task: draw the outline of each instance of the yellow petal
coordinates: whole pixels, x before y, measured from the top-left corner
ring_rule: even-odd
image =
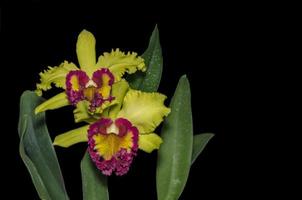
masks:
[[[100,106],[96,108],[95,113],[98,114],[102,114],[106,108],[107,109],[109,107],[116,105],[118,103],[115,99],[113,100],[110,102],[111,101],[106,101]]]
[[[88,120],[93,119],[93,115],[88,111],[89,107],[89,102],[85,101],[81,101],[77,103],[76,107],[73,112],[74,114],[74,118],[76,123],[83,121],[90,121]]]
[[[84,142],[88,141],[87,133],[89,125],[87,125],[80,128],[76,129],[75,129],[59,135],[55,137],[55,139],[53,143],[53,145],[55,145],[63,147],[69,147],[77,143]]]
[[[37,84],[36,87],[37,87],[36,91],[37,95],[41,96],[42,95],[42,91],[46,91],[50,89],[51,89],[52,85],[51,86],[52,82],[57,87],[65,89],[65,79],[67,74],[72,70],[78,70],[78,69],[75,64],[64,61],[63,63],[58,66],[54,67],[48,67],[48,70],[45,70],[39,74],[41,83]]]
[[[80,68],[84,71],[91,77],[91,76],[95,70],[96,57],[95,50],[95,46],[96,42],[94,37],[93,34],[86,30],[84,30],[79,34],[76,46],[76,50],[78,59],[80,66]]]
[[[69,100],[68,102],[67,96],[65,92],[63,92],[47,100],[35,108],[35,114],[37,114],[44,111],[48,110],[52,110],[69,105]]]
[[[118,112],[119,112],[123,102],[125,95],[129,88],[129,86],[128,82],[123,79],[122,80],[114,84],[113,83],[112,90],[112,96],[115,97],[117,104],[111,107],[109,111],[109,117],[111,118],[115,118]]]
[[[144,59],[138,56],[137,57],[137,53],[131,53],[129,52],[126,54],[122,52],[118,49],[114,50],[112,50],[111,53],[105,53],[98,58],[98,61],[96,65],[97,68],[109,68],[112,73],[114,74],[115,80],[115,81],[119,81],[125,72],[129,74],[135,73],[137,70],[146,71],[146,67],[144,61]]]
[[[162,141],[161,137],[154,133],[149,133],[151,134],[140,134],[139,136],[139,140],[138,145],[139,143],[139,149],[140,149],[148,153],[150,153],[155,149],[159,149],[160,146],[163,141]]]
[[[122,110],[118,113],[118,117],[127,118],[132,124],[138,128],[140,134],[145,133],[150,133],[163,121],[163,117],[168,115],[170,113],[170,109],[165,106],[164,103],[166,96],[162,94],[158,93],[148,93],[135,90],[129,90],[124,99]]]

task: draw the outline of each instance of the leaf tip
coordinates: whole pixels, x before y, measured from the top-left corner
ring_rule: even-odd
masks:
[[[189,89],[190,89],[190,84],[186,74],[185,74],[181,76],[179,80],[178,85],[182,85]]]
[[[188,79],[186,74],[183,74],[180,79],[181,80],[183,80]]]
[[[201,133],[205,135],[206,135],[210,138],[214,137],[215,135],[215,133]]]
[[[154,32],[158,32],[158,24],[155,24],[154,31]]]
[[[21,100],[22,98],[26,98],[24,97],[30,95],[33,93],[35,93],[29,90],[25,90],[22,94],[21,96]]]

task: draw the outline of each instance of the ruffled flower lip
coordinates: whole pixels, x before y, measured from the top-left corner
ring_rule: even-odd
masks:
[[[114,82],[114,77],[110,70],[106,68],[102,68],[94,72],[91,79],[88,76],[84,71],[78,70],[71,71],[67,74],[66,79],[66,93],[69,101],[72,105],[76,105],[79,102],[85,100],[90,103],[90,112],[94,112],[96,108],[102,105],[106,101],[111,101],[115,98],[111,96],[111,88]]]
[[[119,176],[126,174],[129,170],[129,169],[134,157],[136,156],[138,148],[138,132],[137,128],[132,125],[128,120],[123,118],[119,118],[114,121],[107,118],[103,118],[98,121],[90,125],[88,132],[88,151],[91,158],[97,167],[103,174],[108,176],[114,173]]]

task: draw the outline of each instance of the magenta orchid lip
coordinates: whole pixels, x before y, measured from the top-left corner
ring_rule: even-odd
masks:
[[[123,118],[119,118],[114,121],[108,118],[103,118],[98,121],[90,125],[88,132],[88,151],[91,158],[97,167],[103,174],[108,176],[114,173],[119,176],[126,174],[128,172],[134,157],[136,156],[138,148],[138,132],[137,128],[132,125],[128,120]],[[110,127],[114,126],[114,132],[110,132]],[[106,151],[107,148],[111,148],[110,150]],[[116,148],[112,147],[115,146]]]

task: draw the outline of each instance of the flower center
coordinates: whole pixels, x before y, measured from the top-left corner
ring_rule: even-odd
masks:
[[[110,133],[118,135],[119,134],[119,130],[118,127],[114,124],[116,123],[112,123],[107,129],[107,133]]]
[[[97,91],[97,88],[93,86],[90,86],[84,89],[83,90],[83,94],[86,100],[91,101],[89,102],[93,101],[94,98]]]
[[[85,87],[87,88],[93,86],[93,87],[97,87],[97,85],[94,81],[90,79],[86,84]]]
[[[133,126],[127,119],[119,118],[114,121],[107,119],[103,118],[97,122],[89,126],[88,135],[88,142],[89,146],[88,150],[92,159],[95,163],[97,167],[101,170],[104,175],[111,175],[113,171],[118,175],[122,175],[128,172],[130,166],[132,162],[133,158],[136,154],[138,147],[138,132],[137,128]]]

